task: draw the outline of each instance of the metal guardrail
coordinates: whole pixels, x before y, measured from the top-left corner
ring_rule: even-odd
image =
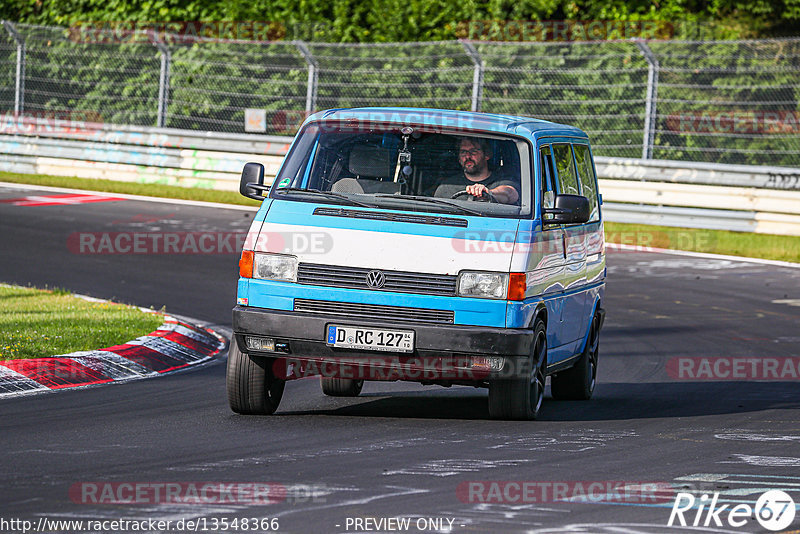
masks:
[[[664,160],[649,160],[603,157],[595,157],[598,174],[603,177],[624,180],[635,180],[712,185],[717,186],[735,186],[800,191],[800,169],[777,167],[704,163]]]
[[[800,235],[800,217],[780,214],[726,210],[714,210],[698,208],[682,208],[667,206],[656,206],[605,202],[604,207],[604,215],[606,220],[615,222],[676,227],[695,228],[784,235]]]
[[[606,220],[618,222],[789,235],[800,235],[800,169],[655,160],[597,157],[596,164],[600,188],[605,200],[604,209]]]
[[[23,173],[73,176],[237,191],[240,172],[246,161],[262,162],[270,179],[276,174],[292,139],[287,137],[91,124],[62,126],[43,119],[21,119],[14,131],[0,128],[0,170]],[[596,163],[606,216],[609,221],[793,235],[800,235],[800,169],[598,157]]]
[[[95,124],[66,121],[62,124],[57,121],[34,118],[19,118],[12,128],[0,128],[0,169],[11,172],[72,176],[228,190],[238,190],[239,175],[245,163],[252,161],[263,163],[269,176],[275,176],[292,139],[287,137],[253,135]]]

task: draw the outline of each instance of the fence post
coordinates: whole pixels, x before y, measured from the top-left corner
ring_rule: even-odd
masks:
[[[637,40],[636,44],[648,63],[648,76],[645,113],[644,131],[642,153],[642,159],[652,159],[656,123],[657,105],[657,94],[659,70],[659,63],[656,57],[645,41]]]
[[[153,42],[159,51],[161,63],[160,70],[158,98],[157,127],[162,128],[166,126],[167,120],[170,79],[171,55],[169,48],[157,36],[154,31],[153,36]]]
[[[306,101],[305,111],[307,116],[314,112],[316,107],[318,80],[317,72],[318,70],[318,65],[306,43],[302,41],[294,41],[295,45],[303,56],[308,66],[308,75]]]
[[[483,83],[483,78],[484,66],[481,58],[477,50],[471,42],[462,39],[461,42],[474,65],[471,106],[471,111],[477,112],[481,110],[481,106]]]
[[[15,103],[14,111],[17,116],[24,111],[25,72],[26,68],[26,45],[24,40],[17,31],[13,23],[5,20],[1,22],[17,45],[16,67],[15,90]]]

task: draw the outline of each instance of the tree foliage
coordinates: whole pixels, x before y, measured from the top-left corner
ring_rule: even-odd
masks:
[[[284,25],[294,33],[309,32],[316,27],[316,37],[335,42],[379,42],[449,40],[461,37],[457,32],[467,20],[515,20],[519,21],[546,20],[652,20],[681,25],[687,22],[705,38],[744,38],[797,35],[800,28],[800,0],[662,0],[654,2],[642,0],[451,0],[289,0],[93,0],[6,0],[0,7],[0,18],[21,22],[67,26],[82,21],[273,21]]]

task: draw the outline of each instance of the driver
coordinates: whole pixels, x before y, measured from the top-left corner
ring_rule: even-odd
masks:
[[[476,198],[483,196],[485,192],[491,193],[498,202],[506,204],[516,204],[519,198],[519,194],[515,186],[515,182],[511,177],[498,172],[493,173],[488,166],[488,161],[493,155],[492,150],[487,141],[481,138],[464,137],[459,139],[458,146],[458,160],[463,172],[453,175],[442,180],[434,195],[438,197],[451,196],[449,192],[465,190]]]

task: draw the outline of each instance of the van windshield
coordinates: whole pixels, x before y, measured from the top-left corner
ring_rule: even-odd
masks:
[[[531,177],[529,144],[520,138],[473,132],[435,130],[399,125],[374,125],[370,129],[311,124],[302,131],[275,181],[270,193],[271,198],[320,203],[360,205],[387,209],[516,218],[527,216],[531,213]]]

